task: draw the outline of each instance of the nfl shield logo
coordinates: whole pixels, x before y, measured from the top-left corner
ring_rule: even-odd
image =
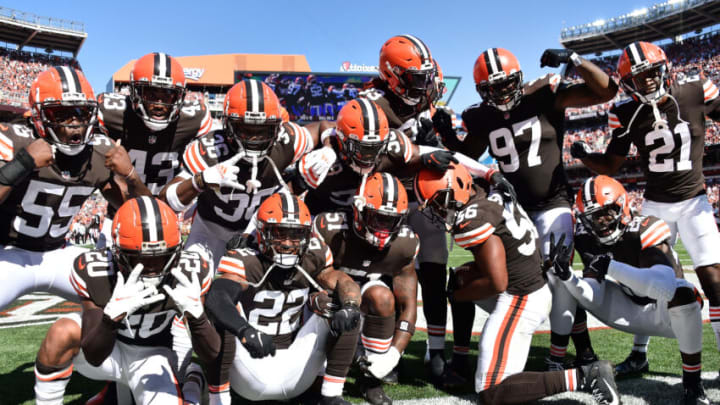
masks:
[[[371,263],[371,261],[369,260],[364,260],[362,264],[364,268],[365,267],[369,267],[369,266]]]
[[[157,140],[157,136],[155,135],[150,135],[148,138],[149,145],[150,144],[155,144]]]
[[[67,180],[68,179],[72,176],[71,175],[70,171],[62,171],[61,174],[62,177]]]

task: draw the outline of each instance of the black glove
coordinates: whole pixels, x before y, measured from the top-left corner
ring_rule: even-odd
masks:
[[[564,242],[566,236],[563,232],[556,244],[554,233],[551,233],[550,238],[550,246],[549,253],[545,260],[543,267],[545,270],[552,269],[553,273],[558,278],[563,281],[570,279],[571,275],[570,262],[573,251],[573,244],[565,245]]]
[[[242,330],[239,337],[242,344],[253,358],[262,358],[269,355],[274,356],[276,352],[275,346],[271,336],[265,334],[257,330],[251,326],[248,326]]]
[[[571,145],[570,152],[571,156],[576,159],[583,159],[587,157],[592,151],[589,145],[582,141],[576,141]]]
[[[610,262],[613,258],[612,253],[606,253],[598,255],[585,254],[583,255],[584,261],[589,264],[586,266],[585,271],[593,275],[594,278],[601,282],[605,279],[606,274],[607,274]]]
[[[420,158],[423,166],[426,168],[441,172],[445,172],[448,168],[451,162],[456,164],[460,162],[452,155],[455,153],[447,150],[437,150],[432,152],[421,155]]]
[[[435,113],[432,118],[432,123],[436,131],[439,133],[443,143],[447,143],[452,141],[456,139],[456,132],[452,125],[452,119],[449,113],[442,109],[438,109]]]
[[[490,176],[491,183],[493,187],[501,192],[505,195],[511,198],[513,203],[517,204],[517,195],[513,185],[498,171],[497,171]]]
[[[248,235],[241,233],[237,233],[231,237],[231,239],[226,242],[226,250],[243,249],[248,246]]]
[[[415,141],[414,143],[418,145],[437,146],[439,145],[439,140],[436,134],[432,121],[426,118],[420,118],[418,127],[418,131],[415,137]]]
[[[342,308],[334,313],[331,322],[331,327],[332,331],[338,334],[351,330],[357,327],[361,317],[361,313],[359,307],[353,303],[347,303],[342,306]]]
[[[308,299],[307,305],[311,311],[320,316],[328,319],[332,318],[334,312],[339,308],[337,304],[333,303],[333,299],[329,296],[327,292],[322,291],[311,293]]]
[[[569,62],[573,51],[566,49],[546,49],[541,57],[540,66],[543,67],[547,66],[555,68],[561,65],[559,64],[565,64]]]

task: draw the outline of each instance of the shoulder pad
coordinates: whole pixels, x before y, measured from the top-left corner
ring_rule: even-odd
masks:
[[[106,277],[115,273],[110,256],[106,249],[96,249],[81,254],[74,260],[70,276],[70,282],[74,289],[78,295],[87,299],[91,299],[87,281],[92,277]],[[92,268],[93,272],[89,273],[88,268]]]
[[[330,237],[332,232],[340,230],[348,229],[349,226],[347,222],[347,218],[345,212],[325,212],[316,216],[313,222],[313,235],[325,243],[325,239]]]
[[[222,257],[219,262],[217,272],[221,274],[224,273],[229,273],[237,276],[245,280],[247,279],[247,270],[256,265],[260,265],[258,258],[259,253],[257,251],[247,248],[242,249],[234,249],[226,252],[225,256]]]
[[[183,164],[190,173],[194,174],[202,171],[225,159],[222,159],[230,154],[229,146],[225,142],[225,137],[218,133],[210,133],[197,138],[189,143],[183,154]]]
[[[657,245],[671,238],[671,232],[669,226],[663,220],[653,216],[641,217],[635,217],[628,227],[628,232],[636,232],[640,241],[641,250]]]
[[[531,94],[535,92],[540,91],[547,86],[552,93],[556,93],[556,92],[561,83],[561,77],[557,74],[549,73],[545,75],[528,83],[524,85],[526,94]]]
[[[495,222],[487,216],[493,211],[480,205],[496,204],[497,202],[489,198],[486,200],[482,200],[469,203],[464,209],[458,212],[456,222],[453,227],[452,234],[456,244],[463,248],[470,248],[483,243],[495,232]],[[502,211],[502,206],[498,204],[498,208]]]

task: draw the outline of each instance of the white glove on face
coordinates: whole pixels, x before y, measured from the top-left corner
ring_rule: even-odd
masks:
[[[165,298],[164,294],[158,292],[154,286],[146,286],[141,282],[137,282],[144,266],[141,263],[137,264],[128,277],[126,282],[121,272],[117,272],[117,281],[110,299],[104,308],[104,313],[111,319],[117,321],[120,316],[126,317],[132,314],[140,308],[146,305],[161,301]]]
[[[380,354],[369,353],[366,358],[370,364],[368,371],[374,376],[379,379],[381,379],[391,372],[394,367],[398,364],[401,355],[397,349],[393,345],[386,353]]]
[[[327,146],[322,148],[312,151],[304,155],[298,163],[298,171],[307,185],[314,189],[323,182],[333,164],[334,164],[337,158],[335,151],[330,147]]]
[[[235,156],[228,160],[219,163],[201,172],[203,181],[207,187],[215,191],[219,190],[220,187],[227,186],[243,191],[245,190],[245,186],[237,182],[237,175],[240,169],[236,164],[242,157],[242,154],[236,154]]]
[[[178,282],[174,289],[167,285],[163,285],[163,288],[169,297],[172,298],[180,312],[190,314],[193,318],[197,319],[203,314],[203,306],[201,302],[201,286],[196,273],[192,272],[190,281],[179,268],[174,268],[170,271]]]

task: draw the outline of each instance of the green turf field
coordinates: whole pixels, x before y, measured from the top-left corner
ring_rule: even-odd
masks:
[[[33,368],[36,352],[49,325],[38,325],[15,328],[0,329],[0,405],[32,404],[34,396],[33,391],[34,377]],[[413,399],[446,396],[450,394],[466,395],[473,392],[472,381],[460,390],[448,392],[438,390],[428,383],[423,362],[426,333],[417,332],[407,350],[402,364],[400,385],[386,387],[387,394],[394,399]],[[676,342],[670,339],[660,338],[652,338],[649,355],[651,372],[657,375],[681,376],[681,362]],[[594,347],[600,358],[611,360],[616,363],[622,361],[630,350],[632,343],[632,336],[621,332],[610,330],[596,330],[591,332]],[[67,389],[66,403],[82,404],[102,387],[104,383],[88,380],[75,372]],[[704,371],[716,371],[720,366],[720,357],[715,346],[715,339],[709,325],[705,323],[703,341]],[[540,371],[549,346],[549,334],[539,334],[534,337],[528,361],[527,369]],[[450,265],[458,265],[470,260],[469,254],[463,250],[456,247],[451,253]],[[361,394],[353,383],[353,372],[346,385],[347,396],[354,402],[361,402]],[[477,354],[477,336],[474,336],[471,347],[472,365]],[[678,250],[679,257],[685,264],[689,264],[689,258],[681,245]],[[446,349],[448,358],[452,350],[451,337],[449,334]],[[571,343],[568,352],[568,359],[573,359],[574,351]],[[243,403],[236,398],[235,403]]]

